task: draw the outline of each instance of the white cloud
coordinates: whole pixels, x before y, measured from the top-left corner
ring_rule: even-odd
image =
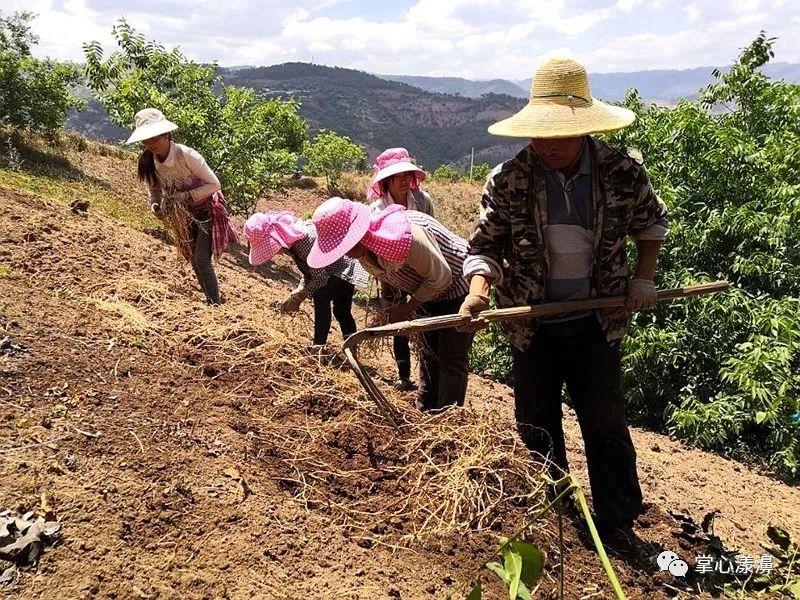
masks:
[[[519,79],[529,77],[535,67],[550,55],[568,52],[594,71],[635,70],[653,68],[676,68],[727,63],[762,29],[781,38],[776,47],[776,60],[800,61],[800,46],[793,43],[800,20],[800,6],[796,0],[684,0],[672,2],[635,0],[407,0],[404,8],[395,6],[390,15],[354,14],[352,1],[272,0],[266,3],[255,0],[130,0],[0,0],[0,10],[32,10],[40,15],[33,25],[41,40],[37,53],[62,59],[81,60],[83,42],[96,39],[111,49],[110,29],[121,14],[142,33],[169,46],[179,45],[189,57],[202,61],[216,60],[221,64],[271,64],[293,60],[318,62],[389,74],[451,75],[485,79],[500,77]]]

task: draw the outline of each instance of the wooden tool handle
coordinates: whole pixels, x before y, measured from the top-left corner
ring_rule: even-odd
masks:
[[[367,339],[403,334],[409,334],[468,325],[484,327],[493,322],[520,320],[548,317],[584,310],[619,308],[624,307],[627,299],[623,296],[545,303],[535,305],[486,310],[473,317],[464,316],[457,314],[423,318],[363,329],[349,336],[342,347],[349,348]],[[724,281],[713,282],[657,291],[657,301],[659,302],[721,292],[728,288],[729,284]]]

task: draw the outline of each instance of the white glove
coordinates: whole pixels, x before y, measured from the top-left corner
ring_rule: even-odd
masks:
[[[626,305],[627,311],[647,310],[651,309],[655,304],[657,300],[657,292],[653,281],[645,279],[632,279],[629,283]]]

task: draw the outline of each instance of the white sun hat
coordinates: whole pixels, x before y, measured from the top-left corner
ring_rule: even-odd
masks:
[[[531,87],[529,103],[514,115],[490,126],[488,130],[490,134],[513,137],[540,138],[556,138],[573,137],[617,130],[629,125],[635,120],[635,113],[625,108],[608,104],[591,97],[586,68],[574,60],[567,58],[553,58],[540,67],[534,75]]]
[[[177,125],[167,120],[160,110],[153,108],[145,108],[136,113],[134,120],[134,125],[135,129],[125,143],[131,144],[155,137],[178,129]]]

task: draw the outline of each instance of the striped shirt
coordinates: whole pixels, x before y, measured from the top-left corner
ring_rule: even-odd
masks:
[[[412,231],[412,247],[406,262],[399,266],[369,254],[361,259],[362,264],[367,271],[382,281],[409,294],[421,302],[451,300],[465,296],[469,290],[469,285],[463,275],[463,264],[466,257],[468,248],[466,240],[452,233],[434,218],[421,212],[407,210],[402,213],[409,219]]]
[[[324,268],[313,268],[308,266],[307,258],[316,239],[316,232],[315,227],[311,221],[305,221],[307,236],[292,245],[288,252],[303,276],[297,287],[305,292],[306,297],[310,297],[327,284],[329,278],[333,276],[350,283],[361,289],[366,289],[368,285],[368,275],[362,266],[355,260],[345,256]]]

